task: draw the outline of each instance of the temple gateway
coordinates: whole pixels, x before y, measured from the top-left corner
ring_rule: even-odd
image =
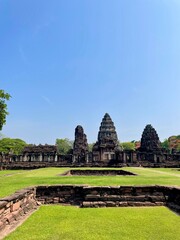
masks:
[[[61,166],[65,167],[74,166],[95,166],[99,167],[108,166],[116,167],[127,166],[161,167],[180,167],[180,152],[176,152],[175,150],[167,150],[161,147],[161,144],[156,130],[149,124],[144,128],[141,139],[140,147],[135,150],[124,150],[120,144],[114,124],[109,114],[107,112],[103,118],[100,125],[96,143],[94,145],[91,152],[88,149],[87,137],[82,126],[78,125],[75,129],[75,139],[72,151],[67,155],[60,154],[57,150],[57,146],[53,145],[30,145],[26,147],[21,155],[11,155],[13,154],[5,155],[0,152],[0,168],[31,168],[53,166]]]

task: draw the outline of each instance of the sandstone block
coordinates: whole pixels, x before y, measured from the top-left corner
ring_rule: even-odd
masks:
[[[124,201],[123,202],[119,202],[119,206],[122,207],[127,207],[128,205],[128,203]]]
[[[115,207],[116,206],[115,202],[111,201],[106,201],[106,206],[109,207]]]
[[[82,202],[81,208],[82,207],[91,207],[91,202]]]
[[[5,218],[8,223],[9,224],[10,224],[14,221],[14,217],[12,213],[11,213],[7,215],[6,216]]]
[[[4,222],[0,221],[0,231],[1,231],[5,228],[6,224]]]

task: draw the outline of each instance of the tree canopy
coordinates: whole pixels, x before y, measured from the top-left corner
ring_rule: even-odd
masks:
[[[10,97],[10,94],[6,93],[5,92],[4,90],[0,89],[0,129],[1,131],[3,126],[6,122],[6,117],[8,114],[7,110],[7,106],[6,101],[10,99],[11,95]]]
[[[0,140],[0,151],[1,153],[12,154],[17,154],[15,155],[21,154],[24,148],[27,144],[26,142],[20,139],[18,139],[4,138]]]
[[[122,142],[121,145],[122,146],[124,150],[135,150],[135,142],[133,141],[131,142]]]
[[[68,139],[69,138],[64,138],[66,139],[56,139],[56,143],[58,151],[60,154],[66,154],[70,153],[71,149],[72,151],[73,145],[73,141]]]
[[[88,146],[88,151],[91,152],[95,143],[89,143]]]
[[[168,150],[169,150],[169,143],[168,139],[164,139],[163,143],[162,141],[161,144],[162,148],[164,148]]]

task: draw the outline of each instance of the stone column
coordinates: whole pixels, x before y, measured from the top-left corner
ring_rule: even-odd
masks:
[[[157,161],[157,157],[155,153],[154,155],[154,161],[156,164]]]
[[[90,162],[89,161],[89,154],[87,153],[85,157],[86,163]]]
[[[39,157],[39,161],[42,162],[42,153],[40,153]]]
[[[73,155],[73,163],[77,162],[76,161],[76,157],[77,156]]]
[[[131,163],[133,163],[133,159],[134,161],[133,156],[133,151],[130,153]]]
[[[126,154],[123,150],[123,163],[126,163]]]

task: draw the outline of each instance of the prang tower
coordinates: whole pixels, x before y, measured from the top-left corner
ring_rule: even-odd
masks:
[[[111,160],[115,160],[116,158],[116,153],[121,150],[119,146],[118,138],[114,124],[109,114],[107,113],[106,113],[103,118],[99,129],[98,135],[98,139],[94,146],[92,151],[93,153],[93,161],[99,161],[108,162]]]

